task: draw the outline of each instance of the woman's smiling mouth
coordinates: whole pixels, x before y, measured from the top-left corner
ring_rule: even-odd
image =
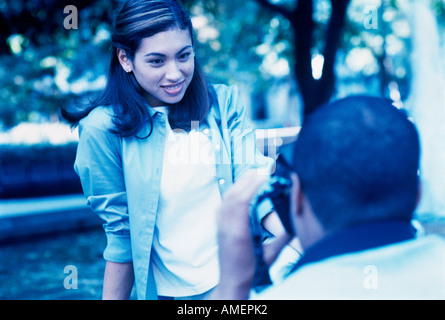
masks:
[[[184,82],[183,80],[182,82],[172,85],[168,85],[160,86],[170,95],[174,95],[179,94],[182,90]]]

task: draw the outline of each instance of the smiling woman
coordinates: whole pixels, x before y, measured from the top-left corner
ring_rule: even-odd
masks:
[[[79,125],[79,139],[75,168],[81,180],[84,192],[93,211],[103,219],[107,240],[104,256],[106,263],[103,291],[103,299],[128,298],[135,281],[139,299],[171,299],[175,298],[202,299],[219,283],[219,273],[216,213],[223,194],[233,182],[250,169],[261,167],[270,171],[273,161],[257,151],[254,131],[248,127],[243,106],[236,87],[208,84],[196,60],[191,20],[178,0],[130,0],[125,3],[117,15],[112,36],[113,49],[107,85],[102,95],[87,108],[77,113],[63,111],[66,118]],[[284,229],[270,225],[272,206],[268,204],[263,207],[259,216],[266,227],[285,233]]]
[[[126,72],[133,72],[136,79],[139,84],[145,92],[144,96],[146,100],[151,107],[156,107],[167,104],[175,104],[182,100],[189,85],[193,77],[194,69],[194,55],[192,43],[189,30],[173,29],[158,33],[148,38],[142,40],[133,60],[129,59],[124,50],[120,49],[117,50],[119,61]]]
[[[150,121],[151,129],[145,136],[149,136],[153,128],[153,119],[147,104],[152,107],[151,103],[158,105],[170,105],[168,119],[173,128],[179,128],[190,131],[190,121],[204,121],[209,110],[210,102],[210,96],[205,77],[196,61],[193,49],[194,44],[192,23],[185,9],[175,1],[162,1],[129,1],[125,2],[115,19],[112,37],[112,53],[107,84],[102,94],[88,106],[77,111],[62,109],[62,113],[67,120],[76,124],[98,106],[108,105],[112,108],[114,114],[112,131],[124,137],[135,136],[146,127],[146,121]],[[182,70],[187,71],[187,78],[183,77],[184,73],[180,75],[184,79],[179,99],[169,99],[165,101],[156,96],[152,96],[146,87],[148,79],[159,75],[161,71],[165,71],[166,67],[171,68],[172,64],[165,65],[167,55],[177,62],[174,79],[164,79],[162,85],[168,86],[162,99],[170,93],[176,93],[178,83],[179,64]],[[175,45],[179,39],[181,46]],[[146,56],[151,53],[160,54]],[[180,53],[186,47],[186,51]]]

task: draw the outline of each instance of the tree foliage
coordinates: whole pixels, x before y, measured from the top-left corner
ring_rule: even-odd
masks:
[[[213,81],[250,83],[255,92],[264,93],[275,79],[294,78],[298,83],[298,89],[304,103],[306,114],[340,91],[341,86],[361,82],[369,88],[376,87],[377,93],[389,97],[396,87],[403,99],[409,93],[410,71],[409,54],[410,50],[409,7],[407,0],[382,0],[378,1],[352,0],[245,0],[183,0],[190,12],[196,27],[197,45],[197,54],[205,70]],[[42,117],[56,117],[60,106],[87,97],[103,87],[108,63],[112,16],[120,1],[116,0],[69,1],[53,0],[0,0],[0,127],[10,127],[21,121],[37,120]],[[78,29],[65,30],[63,22],[66,15],[63,11],[66,5],[74,5],[78,10]],[[365,9],[371,4],[376,8],[378,28],[364,27]],[[444,25],[445,5],[443,0],[430,0],[439,21]],[[322,57],[322,69],[318,76],[314,74],[314,60]]]

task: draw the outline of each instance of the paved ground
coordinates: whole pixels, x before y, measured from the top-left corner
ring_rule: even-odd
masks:
[[[16,242],[0,246],[0,299],[9,299],[56,300],[63,299],[86,300],[100,299],[101,295],[104,264],[102,253],[106,240],[102,228],[94,228],[80,232],[65,232],[22,242]],[[432,223],[424,225],[427,233],[438,233],[445,237],[445,222],[441,223]],[[64,271],[66,266],[74,266],[77,270],[77,289],[66,289],[64,285],[66,281],[70,288],[73,267]]]
[[[102,257],[102,251],[105,245],[105,236],[102,229],[92,229],[84,232],[70,232],[49,237],[34,239],[22,242],[17,242],[0,246],[0,299],[24,300],[30,299],[34,300],[49,299],[53,300],[66,299],[74,300],[83,299],[100,299],[101,295],[104,266],[104,261]],[[71,280],[75,275],[72,267],[65,268],[73,265],[77,270],[77,289],[65,289],[65,283],[68,288],[74,284]]]

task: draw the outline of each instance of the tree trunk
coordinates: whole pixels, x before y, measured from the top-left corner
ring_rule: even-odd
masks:
[[[299,86],[304,106],[303,116],[305,117],[315,110],[319,106],[329,100],[334,92],[335,86],[335,74],[334,70],[336,54],[345,21],[346,11],[350,0],[339,0],[331,1],[332,11],[325,37],[325,46],[322,53],[324,57],[324,63],[322,71],[322,75],[320,79],[314,79],[312,72],[312,41],[315,24],[313,18],[313,1],[309,0],[299,1],[295,9],[291,10],[271,3],[267,0],[256,0],[262,5],[281,14],[290,21],[294,37],[295,53],[296,61],[294,70]]]

